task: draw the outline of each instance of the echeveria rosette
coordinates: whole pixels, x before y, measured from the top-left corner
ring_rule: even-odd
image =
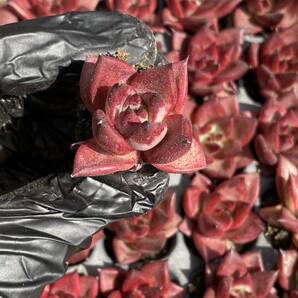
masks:
[[[235,93],[235,86],[234,81],[239,79],[245,74],[248,69],[248,64],[240,59],[242,54],[243,32],[242,30],[232,28],[217,32],[206,27],[196,32],[189,42],[188,47],[189,62],[188,65],[190,85],[190,90],[194,95],[203,96],[222,92]]]
[[[281,250],[280,253],[278,260],[278,280],[279,284],[281,287],[285,292],[283,296],[283,298],[297,298],[298,296],[298,254],[297,250],[291,249],[289,250]]]
[[[99,294],[99,285],[97,277],[89,276],[81,276],[75,272],[67,274],[56,282],[50,285],[46,286],[40,298],[97,298]]]
[[[158,0],[137,0],[139,1],[131,0],[106,0],[105,3],[108,10],[113,11],[119,11],[123,13],[131,15],[140,19],[150,26],[154,32],[163,32],[164,30],[161,25],[161,21],[159,15],[155,13],[158,6]]]
[[[205,167],[205,157],[198,140],[193,135],[191,122],[182,115],[187,92],[187,61],[182,61],[137,72],[132,66],[125,62],[112,57],[102,56],[97,58],[91,57],[85,63],[82,71],[80,83],[81,98],[93,116],[92,124],[93,138],[81,144],[75,156],[73,176],[92,176],[109,174],[130,169],[139,164],[140,157],[157,168],[168,172],[179,173],[193,172]]]
[[[247,34],[255,34],[270,30],[280,30],[288,28],[298,22],[298,2],[295,0],[285,0],[281,1],[271,0],[245,0],[242,5],[237,8],[234,13],[234,26],[237,28],[244,29]]]
[[[162,202],[155,208],[144,215],[134,217],[130,219],[118,221],[113,223],[108,226],[115,234],[112,244],[113,249],[116,259],[119,263],[129,264],[145,258],[152,258],[157,256],[165,246],[168,239],[176,233],[181,220],[180,216],[176,213],[176,196],[174,192],[168,192]]]
[[[203,171],[207,176],[214,178],[231,178],[237,170],[248,165],[254,160],[249,148],[249,145],[255,134],[257,126],[257,119],[240,113],[240,109],[238,101],[235,96],[218,97],[214,96],[204,102],[194,110],[192,120],[193,120],[194,130],[202,145],[206,154],[207,166]]]
[[[298,98],[296,94],[296,91],[292,90],[280,98],[270,98],[265,101],[259,116],[259,131],[255,139],[255,147],[259,160],[266,165],[273,166],[277,164],[281,155],[283,155],[296,165],[298,165]]]
[[[268,207],[261,208],[259,212],[261,217],[267,222],[271,225],[277,227],[284,229],[292,233],[292,239],[295,246],[298,247],[298,168],[292,163],[284,157],[280,157],[277,167],[276,172],[276,186],[280,202],[280,204]]]
[[[61,14],[72,11],[84,11],[95,10],[99,0],[39,0],[7,0],[7,3],[0,8],[0,24],[5,24],[15,22],[19,20],[17,19],[23,20],[34,19],[40,17],[56,15]]]
[[[298,43],[297,39],[298,31],[298,23],[287,29],[273,33],[261,44],[252,44],[249,51],[250,62],[253,69],[255,69],[258,83],[261,89],[262,94],[267,98],[273,98],[278,99],[282,97],[290,91],[296,90],[298,82],[298,54],[297,49]]]
[[[150,263],[137,270],[133,270],[126,272],[116,268],[105,268],[100,270],[99,273],[100,292],[104,298],[125,298],[129,297],[134,298],[140,297],[161,298],[181,298],[185,297],[185,290],[170,280],[170,275],[167,262],[161,262]]]
[[[195,246],[206,262],[212,259],[223,255],[237,244],[242,245],[255,240],[264,229],[264,226],[260,218],[251,211],[259,194],[259,176],[256,174],[243,174],[235,176],[216,186],[212,185],[211,181],[205,176],[198,174],[194,179],[192,185],[186,190],[183,201],[184,210],[186,216],[180,227],[181,231],[188,236],[192,237]]]
[[[217,262],[213,262],[207,265],[205,270],[206,274],[205,278],[206,282],[206,288],[207,288],[203,297],[208,298],[278,298],[277,292],[274,286],[274,284],[277,278],[277,271],[265,271],[262,257],[260,252],[250,252],[240,255],[235,251],[232,250]]]
[[[205,25],[211,26],[215,28],[218,27],[217,23],[218,19],[223,17],[227,15],[234,10],[234,9],[242,0],[205,0],[201,1],[193,0],[166,0],[167,5],[163,10],[162,14],[163,20],[164,25],[168,26],[173,29],[180,31],[184,31],[185,29],[193,31],[197,31],[201,27]]]

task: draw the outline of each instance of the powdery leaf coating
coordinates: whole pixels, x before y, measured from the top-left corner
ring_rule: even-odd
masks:
[[[182,114],[187,93],[187,60],[185,60],[137,72],[131,65],[112,57],[100,56],[98,57],[89,57],[85,63],[81,74],[80,87],[82,100],[93,115],[92,120],[93,139],[82,144],[76,153],[73,176],[88,176],[101,175],[130,169],[139,163],[139,151],[144,159],[158,168],[171,172],[178,173],[193,172],[205,167],[205,160],[204,153],[197,140],[194,140],[191,124]]]
[[[256,174],[240,174],[216,186],[212,185],[210,181],[202,175],[197,175],[191,187],[187,189],[184,196],[183,205],[186,217],[180,228],[181,231],[192,238],[197,249],[203,257],[205,261],[221,256],[235,244],[244,244],[255,240],[264,229],[263,222],[251,211],[259,194],[259,176]]]
[[[99,150],[95,144],[94,140],[89,140],[89,141],[81,145],[77,151],[74,162],[72,177],[87,176],[95,176],[111,174],[117,171],[123,171],[128,170],[137,165],[139,160],[139,155],[137,151],[133,151],[125,155],[111,155]]]

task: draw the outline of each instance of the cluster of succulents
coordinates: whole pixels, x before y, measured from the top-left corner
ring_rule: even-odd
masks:
[[[97,297],[118,298],[126,297],[167,298],[188,297],[187,290],[171,279],[171,269],[166,260],[159,260],[170,239],[177,233],[182,232],[186,241],[191,241],[204,266],[203,298],[249,298],[298,297],[298,44],[298,0],[162,0],[134,0],[72,1],[8,0],[0,6],[0,25],[8,23],[71,11],[102,9],[130,14],[144,21],[156,35],[170,38],[171,42],[167,45],[159,41],[158,46],[170,63],[162,65],[129,65],[125,57],[103,56],[89,56],[84,65],[80,82],[81,99],[92,116],[92,138],[78,143],[72,176],[95,176],[136,169],[144,162],[166,172],[184,174],[191,184],[184,188],[181,201],[172,190],[156,208],[144,215],[112,223],[108,226],[106,234],[111,240],[115,267],[99,268],[96,277],[71,272],[56,283],[46,286],[42,298],[93,298]],[[277,256],[276,262],[268,269],[259,250],[252,244],[264,235]],[[80,262],[89,255],[97,240],[105,236],[101,233],[94,236],[91,247],[69,259],[69,263]],[[241,89],[248,93],[255,104],[241,105]],[[273,232],[287,234],[287,239],[272,240]],[[254,171],[249,173],[245,169],[252,164],[257,164]],[[262,183],[264,176],[272,182],[269,186]],[[274,197],[267,200],[268,192]]]

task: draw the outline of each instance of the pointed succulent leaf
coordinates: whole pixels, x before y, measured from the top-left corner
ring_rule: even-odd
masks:
[[[119,83],[125,83],[130,76],[136,72],[134,68],[127,63],[118,59],[112,57],[106,56],[99,56],[95,63],[94,58],[89,59],[85,64],[82,71],[80,81],[81,97],[83,101],[91,112],[99,108],[104,108],[107,95],[110,89],[114,84]]]
[[[89,176],[93,176],[104,175],[122,171],[128,170],[137,165],[139,161],[139,155],[137,151],[133,151],[125,155],[117,155],[109,154],[99,150],[94,140],[91,139],[85,143],[80,146],[76,153],[74,161],[72,177]]]

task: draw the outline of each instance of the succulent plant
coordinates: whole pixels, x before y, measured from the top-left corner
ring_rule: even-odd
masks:
[[[139,270],[132,270],[126,273],[116,268],[107,268],[100,270],[99,274],[100,278],[100,291],[104,298],[137,298],[141,297],[146,298],[181,298],[185,297],[184,289],[171,281],[170,278],[168,266],[166,262],[156,262],[154,263],[150,263],[144,266]]]
[[[189,65],[188,63],[190,86],[190,92],[196,95],[201,96],[217,93],[235,93],[235,88],[234,81],[242,77],[248,69],[247,63],[241,60],[243,37],[243,31],[233,28],[216,32],[209,28],[205,27],[197,32],[194,36],[192,36],[188,44]]]
[[[99,0],[70,0],[66,1],[58,0],[8,0],[0,9],[0,25],[15,22],[19,20],[24,20],[33,19],[41,17],[55,15],[73,11],[86,11],[95,10]]]
[[[46,286],[40,298],[97,298],[99,293],[99,287],[98,278],[91,276],[80,276],[77,272],[67,274],[56,282],[50,285]]]
[[[285,292],[283,296],[283,298],[297,298],[298,296],[298,279],[297,281],[298,275],[298,254],[297,250],[292,249],[290,250],[281,250],[280,253],[278,261],[278,280],[279,284],[281,287]]]
[[[188,236],[192,237],[195,246],[205,261],[208,261],[212,259],[223,255],[237,244],[241,245],[251,242],[257,238],[264,228],[262,221],[251,211],[259,194],[259,176],[256,174],[241,174],[223,182],[217,186],[212,185],[211,181],[206,177],[198,173],[191,185],[186,191],[184,197],[183,204],[186,217],[180,227],[181,231]]]
[[[203,298],[278,298],[274,285],[277,278],[277,271],[265,271],[261,254],[258,252],[250,252],[240,255],[236,252],[232,250],[226,256],[216,263],[211,263],[206,266],[206,291]]]
[[[298,23],[286,29],[272,33],[262,44],[252,44],[249,51],[250,63],[253,69],[255,70],[258,83],[261,89],[261,93],[267,98],[280,99],[289,92],[297,89],[298,78],[297,74],[298,70],[297,64],[298,58],[297,49],[296,51],[297,45]],[[297,16],[296,10],[294,15]],[[296,91],[294,94],[297,97]]]
[[[279,30],[288,28],[294,24],[297,23],[298,19],[297,11],[298,9],[297,1],[293,0],[285,0],[281,1],[269,0],[264,1],[256,0],[245,0],[242,5],[235,10],[234,15],[234,26],[237,28],[244,29],[247,34],[253,34],[260,33],[264,31],[273,30]]]
[[[163,11],[163,21],[164,25],[168,26],[176,30],[182,31],[186,29],[193,31],[197,31],[201,27],[205,25],[211,25],[217,28],[217,20],[227,15],[238,5],[241,0],[205,0],[201,1],[193,0],[166,0],[167,7]]]
[[[259,160],[263,163],[272,166],[276,165],[280,156],[284,156],[298,166],[298,156],[297,152],[298,146],[297,130],[298,124],[298,98],[294,89],[282,97],[277,99],[271,98],[266,100],[266,101],[262,108],[259,118],[259,131],[255,139],[255,147]]]
[[[176,196],[174,192],[168,192],[166,196],[158,206],[144,215],[134,217],[130,219],[118,221],[113,223],[108,226],[115,234],[112,245],[116,260],[120,263],[124,263],[129,264],[144,258],[153,257],[157,256],[165,246],[168,239],[177,232],[181,219],[176,210]]]
[[[113,11],[117,11],[134,16],[143,21],[148,25],[149,25],[154,32],[159,32],[161,33],[165,31],[161,24],[161,19],[159,15],[154,13],[157,9],[158,5],[158,0],[137,0],[139,1],[131,0],[107,0],[105,2],[108,10]]]
[[[91,176],[102,175],[130,169],[138,164],[141,158],[157,168],[168,172],[181,173],[196,171],[205,166],[205,156],[199,143],[193,135],[191,123],[182,115],[187,89],[187,62],[183,61],[149,69],[138,73],[132,66],[125,62],[112,57],[102,56],[90,58],[86,61],[82,71],[80,84],[81,98],[89,110],[93,115],[92,122],[93,138],[81,144],[76,154],[74,165],[73,176]]]
[[[252,140],[256,131],[257,125],[257,120],[240,112],[239,104],[235,96],[230,96],[222,97],[213,96],[195,109],[193,113],[193,119],[194,131],[203,147],[206,155],[207,167],[202,171],[211,178],[230,178],[239,168],[243,168],[248,165],[254,160],[248,145]]]
[[[260,216],[267,222],[271,225],[277,227],[284,229],[292,233],[292,239],[294,244],[298,247],[298,168],[292,163],[284,157],[280,157],[276,172],[276,185],[280,203],[276,205],[262,208],[260,210]]]

